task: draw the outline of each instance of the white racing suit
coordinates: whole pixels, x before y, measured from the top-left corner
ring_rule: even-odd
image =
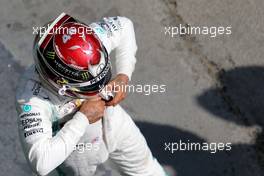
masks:
[[[142,134],[136,126],[130,116],[118,105],[114,107],[107,107],[103,118],[96,123],[90,124],[86,116],[77,110],[81,104],[80,100],[59,96],[57,92],[53,92],[45,83],[40,81],[38,74],[33,66],[24,73],[18,87],[16,96],[17,102],[18,120],[19,134],[24,153],[28,162],[35,174],[40,175],[83,176],[89,176],[94,174],[98,165],[104,162],[109,158],[113,160],[119,168],[122,175],[141,176],[164,176],[165,174],[159,163],[153,157]],[[109,53],[114,49],[116,50],[116,61],[117,73],[123,73],[131,77],[134,67],[136,61],[135,54],[137,48],[135,40],[133,25],[131,21],[124,17],[116,17],[112,18],[105,18],[101,21],[90,25],[97,34]]]

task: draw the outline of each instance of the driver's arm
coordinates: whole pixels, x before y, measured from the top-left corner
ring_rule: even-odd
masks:
[[[19,102],[17,108],[19,115],[18,119],[19,131],[20,137],[25,155],[31,166],[34,171],[40,175],[46,175],[53,170],[63,162],[71,153],[81,137],[84,134],[85,130],[89,123],[85,115],[79,112],[77,112],[71,120],[67,122],[64,126],[56,135],[52,137],[52,123],[51,121],[53,116],[51,107],[48,102],[41,99],[37,97],[31,97],[28,102],[24,103]]]

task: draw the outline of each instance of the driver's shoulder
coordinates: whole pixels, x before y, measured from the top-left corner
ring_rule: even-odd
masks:
[[[33,101],[37,103],[42,103],[46,104],[48,102],[49,98],[48,93],[47,95],[47,90],[43,87],[41,82],[35,69],[34,65],[33,65],[26,69],[24,73],[20,78],[17,85],[18,85],[16,91],[16,103],[21,104]]]

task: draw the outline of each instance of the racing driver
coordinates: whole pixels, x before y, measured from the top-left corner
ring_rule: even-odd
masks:
[[[115,92],[115,87],[127,85],[131,77],[136,61],[135,54],[137,49],[133,25],[129,19],[124,17],[112,17],[104,18],[100,21],[87,25],[66,14],[62,13],[59,17],[47,24],[45,33],[36,35],[33,47],[33,52],[35,64],[28,69],[22,77],[18,85],[16,97],[19,134],[25,156],[35,175],[83,176],[94,175],[97,167],[109,158],[118,166],[121,175],[138,176],[164,176],[165,174],[161,166],[153,156],[143,136],[129,115],[117,104],[125,98],[126,91],[122,88]],[[111,80],[111,65],[109,55],[112,50],[115,50],[116,67],[117,73],[115,78]]]

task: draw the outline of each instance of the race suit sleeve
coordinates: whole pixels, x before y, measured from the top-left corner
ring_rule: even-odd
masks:
[[[80,112],[77,112],[70,121],[67,122],[64,126],[56,135],[52,137],[52,124],[51,120],[52,116],[52,110],[50,106],[48,101],[44,101],[38,97],[31,97],[28,101],[24,103],[18,102],[17,108],[19,115],[18,119],[20,139],[23,145],[23,149],[27,159],[35,172],[40,175],[46,175],[49,173],[62,163],[71,153],[81,137],[84,134],[85,130],[89,123],[85,115]]]
[[[109,18],[104,18],[100,21],[99,22],[93,23],[90,25],[102,42],[109,54],[112,50],[115,50],[116,60],[116,66],[117,74],[121,73],[125,74],[131,79],[132,72],[134,71],[135,63],[136,63],[136,59],[135,55],[137,50],[137,46],[135,36],[133,24],[131,20],[125,17],[107,17]]]

